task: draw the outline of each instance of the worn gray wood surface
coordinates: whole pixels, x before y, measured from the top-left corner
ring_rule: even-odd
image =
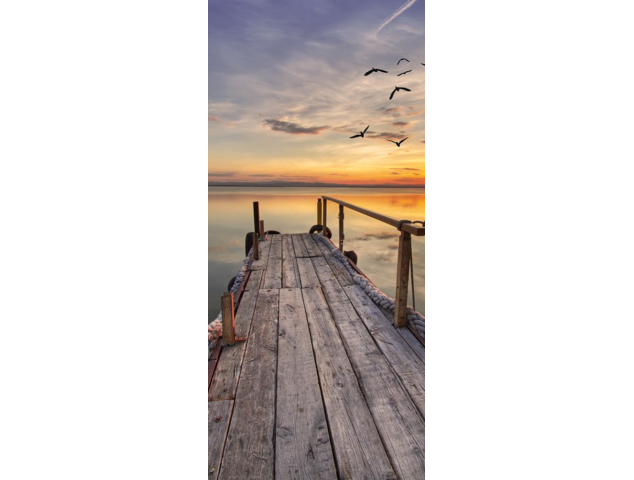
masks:
[[[322,256],[321,252],[315,242],[314,237],[318,234],[312,234],[306,233],[301,235],[303,240],[306,247],[307,253],[309,257]]]
[[[279,290],[260,290],[257,300],[253,323],[245,354],[232,417],[225,448],[219,479],[223,480],[264,479],[274,479],[274,431],[277,358],[277,333],[279,305]]]
[[[354,306],[349,302],[330,305],[338,329],[355,372],[393,467],[399,478],[423,478],[425,466],[424,448],[425,436],[425,426],[423,417],[417,409],[396,373],[374,341],[364,322],[360,319]],[[394,337],[398,339],[409,349],[400,336],[394,331]]]
[[[323,294],[320,288],[303,288],[302,292],[314,347],[316,361],[336,458],[339,478],[352,479],[362,478],[397,479],[395,475],[380,438],[377,429],[347,355]]]
[[[311,258],[314,268],[325,296],[329,304],[349,301],[340,284],[325,258],[323,257],[319,257]]]
[[[216,401],[208,402],[208,479],[216,479],[218,475],[220,463],[223,451],[233,404],[233,400]]]
[[[282,288],[300,288],[301,286],[297,263],[292,239],[290,235],[284,234],[282,237]]]
[[[315,271],[313,264],[310,258],[296,258],[299,273],[301,286],[302,288],[317,287],[321,285]]]
[[[263,268],[258,270],[255,270],[250,272],[248,280],[243,290],[258,290],[260,286],[260,283],[264,272]]]
[[[209,391],[209,400],[234,399],[237,385],[240,374],[246,343],[243,341],[238,341],[235,345],[224,347],[217,365],[211,384]],[[244,291],[240,305],[236,313],[235,320],[235,325],[237,337],[247,337],[251,326],[258,294],[257,290]]]
[[[259,248],[259,253],[260,255],[259,260],[252,261],[251,266],[251,270],[258,270],[265,269],[267,264],[271,245],[271,240],[264,240],[260,237]]]
[[[275,479],[317,479],[330,480],[336,478],[335,467],[313,353],[301,289],[281,289],[280,294],[280,304],[278,354],[276,425]]]
[[[423,418],[425,414],[425,365],[398,332],[406,327],[398,329],[385,318],[379,308],[364,292],[360,287],[355,285],[343,287],[354,308],[372,335],[378,347],[400,379]]]
[[[293,243],[295,252],[295,256],[298,258],[303,257],[308,257],[308,253],[306,249],[305,244],[300,234],[293,234],[291,235]]]
[[[272,235],[270,242],[271,243],[268,261],[262,284],[262,288],[267,289],[278,289],[282,287],[282,235]]]
[[[350,274],[343,264],[334,256],[332,251],[326,245],[321,242],[316,242],[318,246],[324,257],[330,266],[333,272],[342,286],[347,285],[356,285]]]

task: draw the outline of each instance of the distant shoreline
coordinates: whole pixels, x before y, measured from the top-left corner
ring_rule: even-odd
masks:
[[[242,182],[231,183],[221,182],[223,183],[208,182],[208,187],[238,187],[251,188],[255,187],[274,188],[295,188],[299,187],[310,188],[385,188],[424,189],[426,185],[393,185],[389,184],[373,185],[364,184],[362,185],[334,184],[320,184],[298,183],[268,184],[270,183],[240,183]]]

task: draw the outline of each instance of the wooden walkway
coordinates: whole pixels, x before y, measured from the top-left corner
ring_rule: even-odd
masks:
[[[424,449],[425,437],[424,347],[408,328],[395,329],[391,315],[374,304],[330,251],[310,234],[271,235],[260,243],[260,259],[253,262],[235,317],[236,334],[248,339],[223,348],[209,384],[209,479],[270,479],[424,479],[425,463]]]

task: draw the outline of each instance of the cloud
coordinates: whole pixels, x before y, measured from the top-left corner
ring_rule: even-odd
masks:
[[[402,127],[404,127],[410,125],[410,122],[399,121],[397,122],[392,123],[393,126]]]
[[[390,175],[401,175],[401,173],[397,172],[391,172]]]
[[[398,239],[398,235],[394,233],[384,232],[382,232],[377,234],[373,233],[366,233],[363,237],[357,238],[354,240],[361,241],[369,241],[373,239],[386,240],[392,239],[394,240]]]
[[[208,178],[211,177],[233,177],[235,176],[237,172],[208,172]]]
[[[272,174],[253,174],[249,175],[246,176],[250,177],[275,177],[278,175]]]
[[[394,170],[403,170],[414,171],[418,171],[421,169],[415,168],[404,167],[400,167],[398,168],[394,168]]]
[[[212,116],[208,115],[208,121],[219,122],[221,122],[221,119],[215,116]]]
[[[279,120],[271,119],[266,119],[263,123],[271,127],[271,130],[280,131],[291,134],[319,134],[323,130],[330,128],[328,125],[324,126],[314,127],[304,127],[294,123]]]

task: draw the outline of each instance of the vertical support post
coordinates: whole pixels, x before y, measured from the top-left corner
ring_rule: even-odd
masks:
[[[395,302],[394,321],[395,327],[404,327],[406,324],[408,287],[409,275],[409,267],[412,254],[411,245],[411,234],[402,230],[399,240],[397,267],[397,277]]]
[[[327,214],[327,199],[324,198],[323,201],[323,226],[322,235],[325,236],[326,236],[326,232]]]
[[[321,225],[322,223],[322,202],[321,198],[318,198],[317,203],[317,225]]]
[[[259,244],[257,231],[252,234],[253,236],[253,260],[259,260]]]
[[[339,249],[342,253],[343,251],[344,233],[344,209],[343,205],[339,205]]]
[[[259,226],[260,221],[259,212],[259,202],[255,201],[254,203],[253,201],[254,224],[254,232],[259,232]]]
[[[235,345],[235,323],[234,312],[233,293],[223,293],[221,298],[222,318],[222,326],[223,338],[227,346],[228,345]]]
[[[265,233],[264,226],[264,222],[265,221],[261,220],[259,222],[259,236],[264,236],[264,231]]]

